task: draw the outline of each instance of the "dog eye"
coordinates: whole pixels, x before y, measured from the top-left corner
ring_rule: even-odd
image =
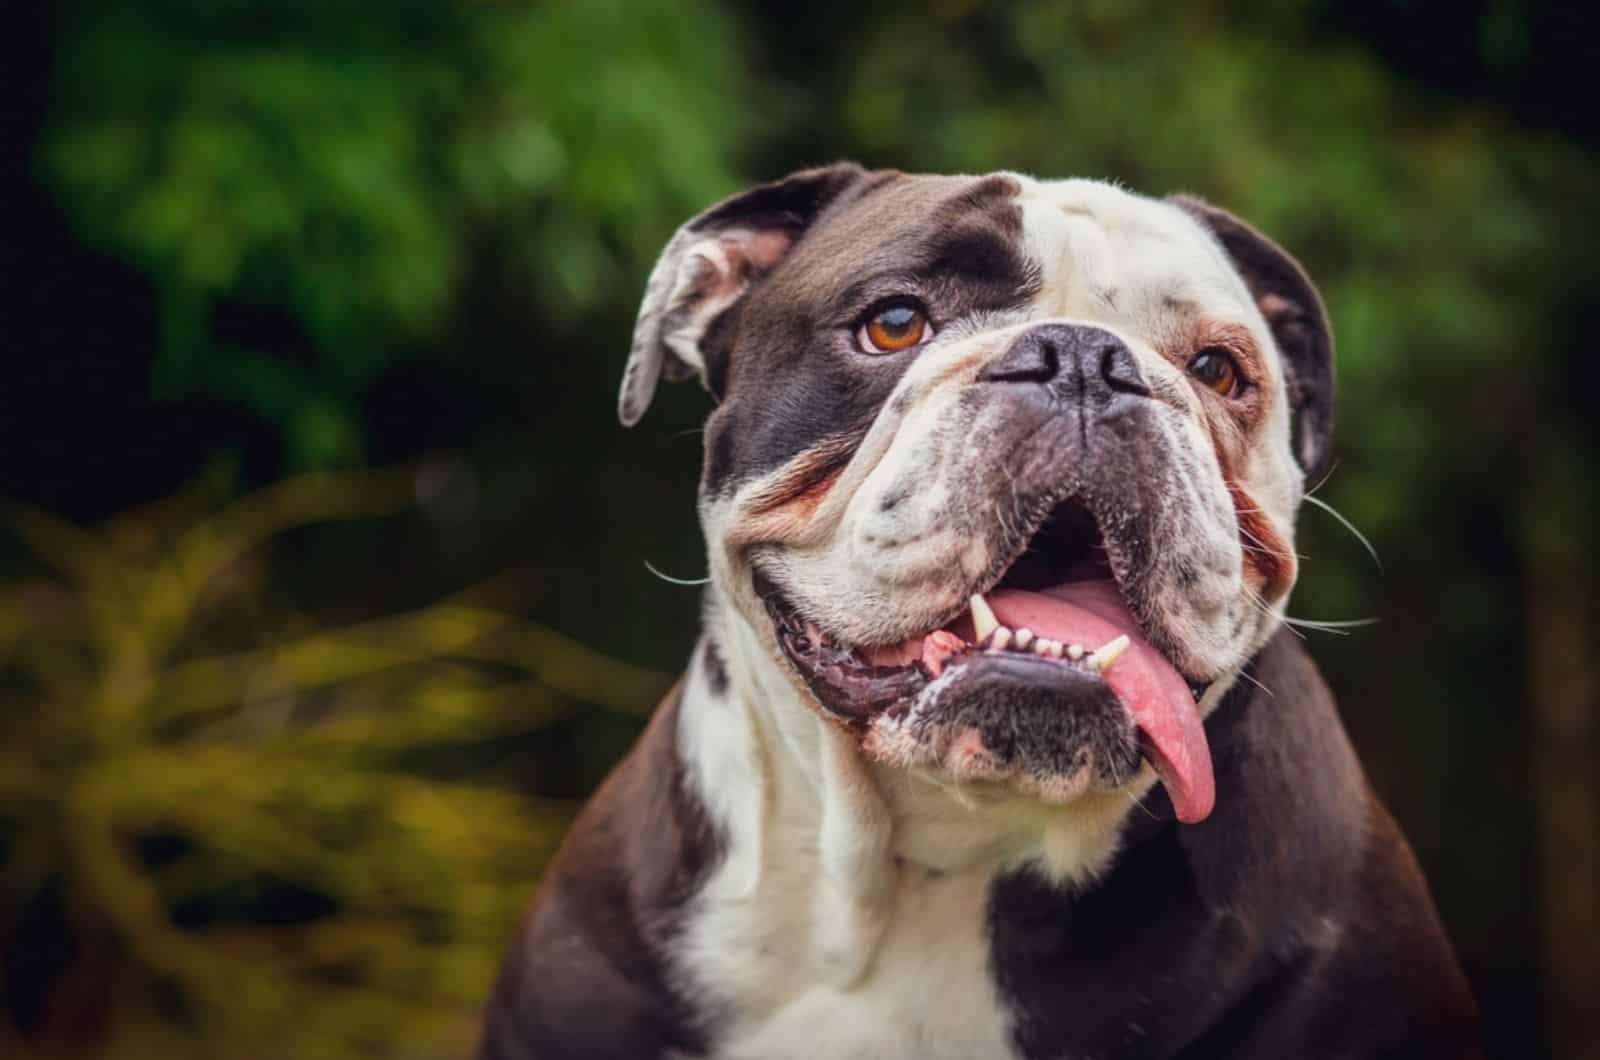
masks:
[[[1225,397],[1238,396],[1242,380],[1233,357],[1220,347],[1204,348],[1189,361],[1188,370],[1196,379],[1209,388]]]
[[[909,349],[932,337],[926,312],[918,305],[908,302],[896,302],[878,309],[858,330],[858,340],[863,350],[870,353],[890,353]]]

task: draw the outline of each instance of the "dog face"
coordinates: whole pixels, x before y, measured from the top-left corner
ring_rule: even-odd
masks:
[[[1276,246],[1228,214],[1192,199],[1150,200],[1099,182],[903,175],[842,165],[797,174],[725,201],[683,226],[650,279],[621,393],[621,418],[630,425],[643,413],[658,378],[699,376],[719,404],[708,420],[700,503],[716,593],[752,626],[766,654],[819,713],[854,733],[870,758],[1062,802],[1131,783],[1146,759],[1163,778],[1181,819],[1203,819],[1214,795],[1198,700],[1209,685],[1227,682],[1276,629],[1296,572],[1292,525],[1305,480],[1323,469],[1331,427],[1332,349],[1324,311],[1304,272]]]

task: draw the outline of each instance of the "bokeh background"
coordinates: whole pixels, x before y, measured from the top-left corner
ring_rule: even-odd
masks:
[[[1316,493],[1369,537],[1381,564],[1329,513],[1305,510],[1296,616],[1379,624],[1308,636],[1376,785],[1411,837],[1477,991],[1496,1056],[1600,1056],[1600,743],[1596,544],[1600,117],[1589,90],[1600,26],[1575,3],[1411,0],[1038,4],[549,0],[79,2],[8,10],[0,411],[0,1046],[4,1056],[441,1057],[466,1053],[502,946],[572,812],[626,747],[693,642],[698,592],[649,573],[692,579],[705,571],[693,506],[705,394],[673,387],[632,433],[614,423],[614,391],[643,280],[658,248],[690,213],[751,182],[843,156],[906,169],[1106,176],[1150,193],[1193,190],[1250,218],[1301,256],[1328,299],[1338,339],[1341,401],[1337,468]]]

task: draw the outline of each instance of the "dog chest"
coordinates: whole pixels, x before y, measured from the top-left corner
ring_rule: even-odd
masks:
[[[949,1058],[1013,1056],[1007,1016],[991,978],[985,917],[989,880],[987,872],[937,877],[910,868],[900,871],[893,894],[879,901],[887,921],[874,926],[871,911],[850,910],[821,877],[796,872],[767,878],[749,899],[721,898],[714,879],[686,928],[687,962],[710,1010],[721,1013],[710,1056],[720,1058]],[[852,982],[850,965],[861,957],[856,946],[872,950],[864,970]]]

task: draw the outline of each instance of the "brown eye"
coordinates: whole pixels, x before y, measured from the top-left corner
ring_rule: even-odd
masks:
[[[888,306],[876,312],[860,329],[859,338],[862,346],[867,352],[882,353],[898,352],[915,346],[929,338],[928,320],[925,312],[913,304],[899,303]]]
[[[1226,397],[1236,396],[1241,381],[1236,364],[1232,356],[1220,348],[1206,348],[1196,354],[1188,364],[1188,371],[1205,386]]]

